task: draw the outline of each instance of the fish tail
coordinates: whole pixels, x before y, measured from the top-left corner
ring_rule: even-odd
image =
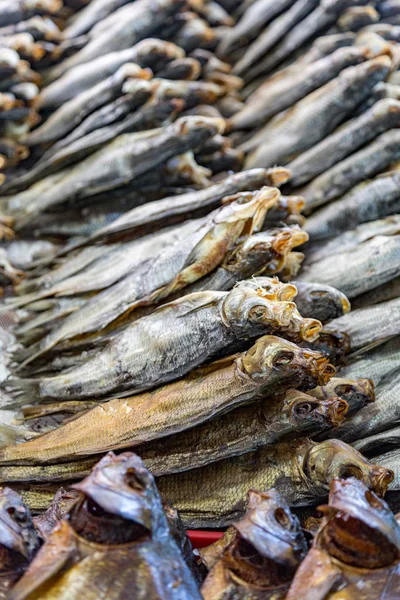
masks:
[[[18,404],[20,406],[27,404],[31,404],[36,402],[39,396],[40,390],[40,379],[28,378],[27,379],[11,376],[6,381],[7,392],[9,389],[14,397],[14,405]]]
[[[0,447],[3,447],[16,444],[19,440],[18,429],[14,428],[13,426],[4,424],[0,424]]]

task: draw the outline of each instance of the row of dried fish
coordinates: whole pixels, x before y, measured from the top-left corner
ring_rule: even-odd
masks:
[[[348,464],[341,480],[334,459],[320,463],[309,457],[321,480],[325,478],[324,498],[330,488],[328,505],[319,506],[323,519],[306,521],[303,528],[286,501],[285,492],[290,493],[290,487],[252,489],[236,503],[231,526],[217,542],[194,553],[177,511],[161,500],[153,477],[136,455],[128,452],[116,456],[110,451],[84,480],[73,485],[70,491],[58,490],[47,512],[33,519],[29,509],[17,492],[7,487],[0,490],[0,545],[1,549],[0,592],[11,600],[82,597],[97,598],[99,593],[117,599],[146,594],[156,598],[196,599],[240,598],[303,598],[311,592],[313,599],[335,598],[337,590],[345,591],[348,598],[358,598],[361,585],[365,600],[381,599],[383,591],[394,598],[399,586],[398,567],[400,548],[400,530],[398,521],[382,498],[391,476],[390,471],[378,468],[364,461],[362,473],[356,479]],[[228,493],[233,497],[237,490],[231,487]]]

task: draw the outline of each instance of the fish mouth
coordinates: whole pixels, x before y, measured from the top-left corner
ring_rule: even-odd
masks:
[[[370,480],[372,489],[376,492],[376,494],[382,497],[384,496],[390,484],[394,479],[394,473],[392,470],[382,467],[375,466],[372,470]]]
[[[344,295],[342,295],[341,298],[341,302],[343,314],[347,314],[351,309],[351,304],[348,298]]]
[[[300,332],[305,342],[311,342],[315,341],[318,337],[322,329],[322,325],[320,321],[310,318],[303,318],[302,322],[300,326]]]
[[[271,182],[274,187],[279,187],[286,183],[290,178],[290,171],[283,167],[275,167],[268,170],[268,175]]]
[[[335,398],[330,398],[323,402],[328,423],[332,426],[337,426],[341,424],[344,420],[347,413],[349,409],[348,403],[343,399],[339,397],[333,397]]]

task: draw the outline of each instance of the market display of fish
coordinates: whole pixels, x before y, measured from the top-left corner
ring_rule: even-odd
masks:
[[[227,600],[363,600],[400,598],[398,523],[389,509],[400,510],[399,435],[400,277],[400,2],[391,0],[1,0],[0,9],[0,481],[0,555],[0,598],[85,600],[135,598]],[[222,537],[209,547],[193,550],[200,538],[193,528],[223,529]]]

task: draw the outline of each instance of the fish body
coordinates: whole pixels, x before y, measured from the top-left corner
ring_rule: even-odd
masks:
[[[397,277],[399,264],[400,250],[400,239],[398,235],[392,236],[378,235],[353,248],[349,249],[337,254],[323,258],[305,268],[298,278],[301,281],[316,281],[328,284],[340,290],[350,299],[375,288]]]
[[[249,156],[245,164],[246,168],[267,167],[277,163],[284,164],[290,161],[291,157],[311,147],[329,134],[351,111],[378,81],[386,77],[389,71],[391,62],[388,57],[382,56],[353,67],[349,67],[340,73],[338,77],[302,99],[293,107],[269,123],[242,148],[246,151],[255,150]]]
[[[220,461],[199,469],[160,478],[157,483],[163,499],[173,502],[179,510],[186,525],[192,527],[218,527],[225,526],[243,514],[245,506],[244,501],[248,489],[267,489],[274,487],[283,494],[290,506],[303,506],[320,501],[327,495],[331,479],[354,471],[367,486],[382,494],[392,480],[393,473],[385,468],[374,466],[351,447],[337,440],[331,440],[315,445],[307,439],[290,442],[282,442],[271,447],[267,446],[254,453],[250,453],[236,458]],[[194,487],[197,491],[195,496],[188,491]]]
[[[352,477],[348,479],[332,480],[328,505],[318,508],[325,515],[315,537],[310,551],[298,570],[287,595],[287,600],[299,600],[307,596],[311,600],[338,600],[342,598],[348,599],[377,600],[385,597],[394,599],[398,593],[400,583],[399,558],[400,529],[388,505],[361,482]]]
[[[187,429],[240,405],[255,400],[263,395],[272,395],[290,387],[308,389],[325,383],[333,373],[333,368],[321,354],[300,349],[294,344],[274,336],[264,336],[247,352],[239,355],[237,359],[222,360],[222,365],[218,362],[174,383],[145,394],[126,399],[120,398],[98,406],[62,427],[26,444],[4,449],[0,456],[4,465],[10,460],[20,464],[46,462],[102,452],[107,448],[130,447]],[[105,435],[100,439],[99,430]]]

